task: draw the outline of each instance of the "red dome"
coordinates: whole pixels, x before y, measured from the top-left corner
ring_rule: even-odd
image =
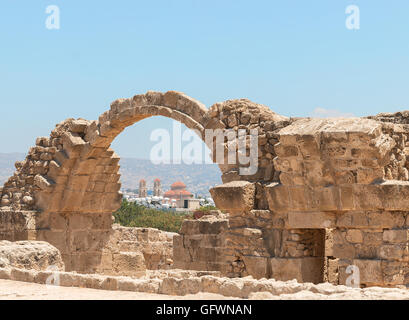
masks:
[[[177,198],[181,196],[192,196],[193,194],[186,190],[181,190],[173,191],[175,190],[171,190],[164,193],[164,197],[171,198]]]
[[[177,182],[176,182],[171,185],[171,189],[178,188],[184,188],[182,189],[186,188],[186,186],[183,182],[179,181]]]
[[[177,191],[175,192],[178,196],[179,194],[184,195],[189,195],[189,196],[193,194],[186,190],[180,190],[182,191]]]
[[[160,182],[160,179],[156,178],[158,179],[153,180],[156,182]]]

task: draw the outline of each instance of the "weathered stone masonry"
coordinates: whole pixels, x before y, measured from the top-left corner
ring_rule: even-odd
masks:
[[[57,125],[49,137],[38,138],[25,161],[16,163],[16,171],[1,190],[0,239],[17,240],[46,240],[60,250],[67,270],[86,272],[108,272],[138,264],[139,256],[113,249],[111,245],[115,232],[129,232],[112,230],[112,213],[120,206],[119,159],[109,145],[127,127],[150,116],[165,116],[181,122],[198,133],[205,142],[205,129],[245,129],[248,135],[251,129],[258,129],[258,172],[251,176],[239,175],[239,165],[219,164],[224,184],[210,190],[218,207],[227,213],[225,217],[187,221],[179,236],[173,237],[175,266],[199,270],[216,270],[230,276],[252,275],[257,278],[296,279],[300,281],[346,283],[346,266],[354,264],[360,268],[362,286],[409,284],[408,228],[409,224],[409,164],[406,158],[409,153],[409,117],[404,113],[379,115],[370,119],[290,119],[272,112],[268,107],[256,104],[246,99],[232,100],[216,104],[208,109],[199,102],[179,92],[150,92],[128,99],[119,99],[96,121],[69,119]],[[213,151],[216,146],[214,141],[209,147]],[[225,140],[224,151],[229,146]]]
[[[344,284],[348,275],[345,271],[348,265],[356,265],[361,270],[361,285],[393,285],[409,283],[408,243],[408,198],[409,186],[406,175],[396,176],[401,180],[388,180],[387,175],[391,167],[396,168],[395,153],[406,153],[405,147],[407,127],[395,124],[391,132],[391,124],[365,119],[342,119],[334,120],[300,119],[278,132],[279,142],[274,147],[277,156],[274,160],[275,169],[278,173],[278,180],[263,184],[264,195],[268,202],[268,209],[257,204],[254,184],[244,182],[227,184],[214,188],[212,194],[218,206],[230,212],[230,228],[225,234],[226,240],[225,244],[231,255],[226,266],[233,275],[251,275],[316,282],[325,281]],[[400,165],[403,173],[407,162]]]

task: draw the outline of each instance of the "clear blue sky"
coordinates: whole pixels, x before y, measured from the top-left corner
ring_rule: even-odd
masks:
[[[108,108],[113,100],[152,90],[180,90],[210,106],[215,102],[244,97],[269,106],[276,112],[290,116],[309,116],[317,107],[358,116],[409,109],[409,0],[382,1],[378,0],[290,0],[286,1],[198,0],[136,0],[122,1],[2,0],[0,4],[0,35],[1,39],[0,62],[0,152],[25,152],[34,142],[36,136],[47,135],[55,124],[69,117],[95,119]],[[146,141],[154,127],[170,127],[170,120],[153,118],[127,129],[114,145],[120,155],[147,158],[150,147]],[[351,4],[359,5],[361,13],[360,30],[348,30],[345,26],[345,7]],[[47,5],[58,5],[61,11],[61,30],[48,30],[45,26]]]

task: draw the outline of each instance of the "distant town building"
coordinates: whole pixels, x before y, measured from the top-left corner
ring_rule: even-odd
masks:
[[[182,182],[178,181],[171,185],[171,190],[165,192],[164,197],[170,199],[170,201],[176,202],[176,207],[181,208],[185,208],[185,200],[189,200],[194,198],[193,194],[186,190],[186,185]]]
[[[140,179],[139,186],[139,198],[146,198],[148,195],[147,191],[146,182],[143,178],[141,181]]]
[[[160,197],[162,196],[162,192],[161,183],[160,179],[155,179],[154,182],[154,186],[153,195],[156,197]]]
[[[196,210],[200,208],[201,207],[200,200],[201,199],[186,199],[188,200],[184,200],[184,204],[183,208],[190,210]]]

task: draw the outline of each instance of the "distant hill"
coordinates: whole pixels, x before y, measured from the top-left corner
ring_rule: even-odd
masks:
[[[212,164],[194,165],[188,165],[184,164],[174,165],[171,164],[167,165],[154,165],[148,160],[141,160],[128,158],[124,158],[120,160],[122,179],[123,188],[136,189],[139,187],[139,179],[146,179],[148,189],[153,189],[153,183],[154,179],[159,178],[162,183],[163,192],[169,190],[171,184],[177,181],[183,181],[187,186],[187,188],[190,192],[205,195],[209,194],[208,190],[214,186],[222,183],[221,178],[221,173],[217,165]]]
[[[146,179],[148,189],[153,189],[153,183],[154,179],[159,178],[162,182],[163,191],[169,190],[171,184],[177,181],[182,181],[187,185],[187,189],[191,192],[203,195],[209,195],[208,190],[212,187],[221,183],[221,173],[217,165],[211,164],[195,165],[188,165],[184,164],[176,165],[154,165],[148,160],[142,160],[130,158],[121,158],[120,164],[121,180],[123,189],[137,189],[139,186],[139,179]],[[14,162],[24,160],[26,155],[21,153],[9,153],[11,154],[0,153],[0,186],[15,172]]]

